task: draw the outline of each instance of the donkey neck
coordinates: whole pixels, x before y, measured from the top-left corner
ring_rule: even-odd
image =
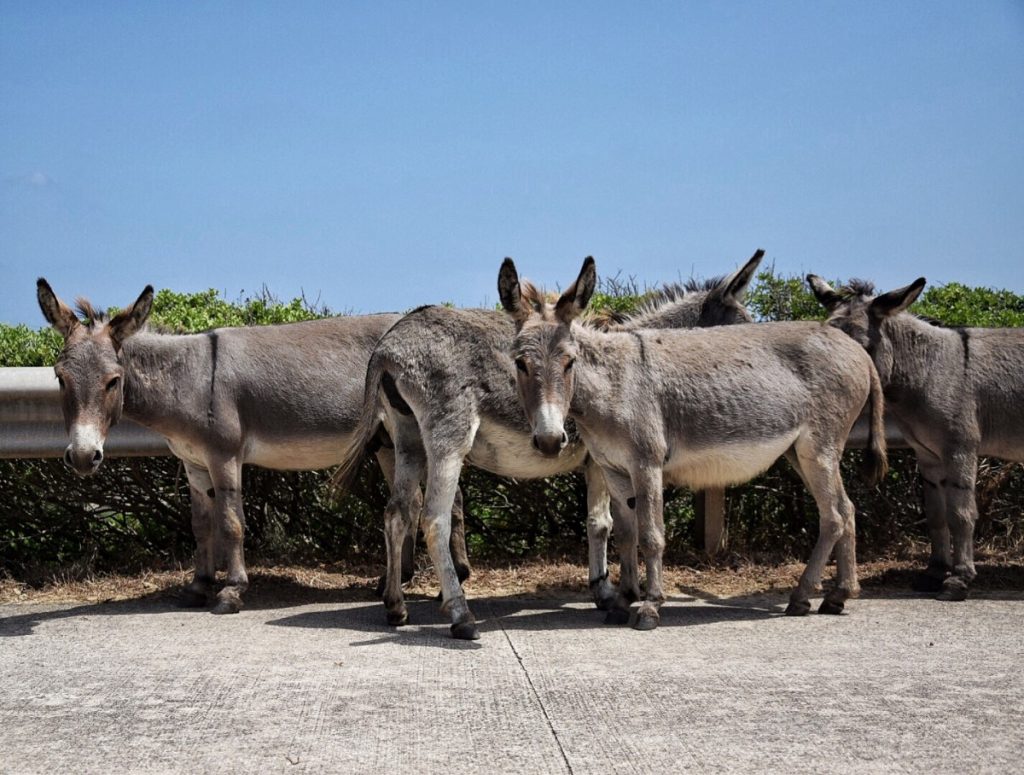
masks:
[[[209,378],[204,365],[207,360],[205,356],[208,346],[205,335],[177,335],[142,332],[126,340],[123,347],[121,360],[124,371],[124,402],[123,411],[125,416],[148,427],[158,426],[180,415],[188,395],[207,384]]]
[[[586,417],[600,417],[605,410],[605,404],[609,402],[620,402],[622,394],[621,386],[626,376],[630,357],[639,347],[639,336],[636,332],[619,330],[606,332],[591,329],[585,326],[573,325],[573,332],[577,350],[577,359],[575,369],[575,386],[570,401],[570,415],[582,420]]]
[[[953,378],[953,373],[959,373],[964,367],[964,345],[958,329],[944,328],[931,324],[908,313],[903,313],[882,322],[882,335],[888,350],[886,357],[890,363],[876,363],[889,399],[918,397],[928,392],[928,386],[939,376]]]

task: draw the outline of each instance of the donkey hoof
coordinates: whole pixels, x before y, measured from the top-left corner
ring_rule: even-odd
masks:
[[[942,601],[963,601],[967,599],[968,595],[968,587],[966,582],[958,577],[952,576],[944,580],[942,586],[942,590],[936,599]]]
[[[185,587],[179,594],[177,600],[177,606],[184,608],[202,608],[207,606],[208,599],[206,593]]]
[[[388,610],[386,613],[387,624],[396,627],[408,624],[409,620],[408,610]]]
[[[456,639],[465,640],[478,640],[480,635],[475,621],[470,620],[452,624],[450,628],[452,637]]]
[[[604,624],[617,625],[621,625],[628,624],[630,619],[630,610],[617,607],[613,607],[608,610],[604,620]]]
[[[820,605],[818,611],[819,614],[839,615],[844,611],[844,601],[830,600],[829,598],[825,598]]]
[[[219,599],[217,603],[210,612],[218,615],[227,614],[235,614],[239,613],[241,606],[240,601],[229,599]]]
[[[810,602],[806,599],[801,601],[791,601],[788,605],[785,612],[785,616],[804,616],[809,613],[811,606]]]
[[[657,612],[645,612],[638,613],[636,621],[633,625],[633,629],[641,631],[647,631],[656,629],[660,622],[660,617]]]

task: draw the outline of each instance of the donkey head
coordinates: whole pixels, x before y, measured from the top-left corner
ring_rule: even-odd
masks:
[[[501,267],[498,283],[499,295],[504,308],[516,323],[517,333],[513,346],[519,397],[533,432],[532,444],[542,454],[555,456],[567,445],[568,437],[564,428],[574,390],[574,366],[577,350],[571,323],[580,315],[592,296],[596,285],[596,271],[593,258],[587,257],[576,281],[552,304],[533,286],[526,281],[521,284],[513,261],[507,257]]]
[[[846,285],[835,291],[824,279],[810,273],[807,280],[816,298],[829,312],[828,324],[840,329],[864,347],[872,357],[884,382],[892,367],[892,347],[886,336],[884,324],[887,320],[908,308],[918,297],[927,282],[923,276],[905,287],[876,296],[873,284],[860,280],[852,280]]]
[[[96,311],[87,300],[78,299],[78,311],[86,318],[84,322],[62,301],[56,296],[45,279],[40,278],[37,283],[37,296],[44,318],[64,337],[64,345],[54,367],[60,388],[64,420],[71,441],[64,454],[64,463],[80,475],[85,476],[96,472],[103,461],[103,446],[110,428],[119,420],[123,405],[124,375],[122,348],[124,341],[143,326],[150,313],[154,289],[149,285],[131,306],[110,319],[104,314]]]

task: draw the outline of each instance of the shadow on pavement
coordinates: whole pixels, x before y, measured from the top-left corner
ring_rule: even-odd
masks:
[[[400,627],[388,627],[384,622],[384,608],[379,604],[333,610],[308,611],[266,622],[269,626],[336,630],[366,633],[377,637],[351,642],[352,646],[390,643],[451,648],[454,641],[448,637],[448,622],[435,602],[430,600],[408,601],[410,624]],[[628,629],[627,625],[605,624],[605,613],[589,605],[562,606],[558,601],[484,597],[470,600],[470,605],[476,616],[481,633],[505,631],[558,630],[603,630]],[[661,628],[704,626],[726,621],[760,620],[782,615],[783,607],[767,603],[763,600],[748,600],[745,605],[698,606],[680,605],[678,600],[669,600],[661,611]]]
[[[366,605],[300,613],[266,622],[274,626],[346,630],[374,636],[353,645],[368,645],[391,642],[471,649],[480,645],[448,638],[447,622],[435,600],[423,595],[406,595],[412,625],[402,628],[389,628],[384,621],[384,608],[369,584],[355,584],[340,588],[316,588],[277,575],[254,573],[241,616],[247,611],[278,610],[313,604],[321,605],[362,603]],[[470,606],[480,621],[480,631],[547,629],[579,630],[624,627],[604,624],[604,614],[588,603],[582,603],[582,591],[567,589],[561,599],[526,599],[519,597],[469,597]],[[662,612],[661,628],[711,625],[719,621],[756,620],[782,615],[789,590],[717,598],[695,587],[677,587]],[[129,600],[72,605],[53,608],[45,604],[25,606],[32,610],[0,617],[0,638],[30,635],[37,624],[69,618],[189,612],[210,618],[209,627],[217,624],[206,608],[182,609],[176,603],[176,590],[162,590]],[[1024,600],[1024,565],[981,565],[969,599]],[[915,571],[896,569],[864,580],[862,597],[878,599],[930,598],[933,594],[913,592],[910,587]],[[700,600],[704,605],[681,605],[687,597]],[[856,601],[850,601],[850,611],[855,611]]]

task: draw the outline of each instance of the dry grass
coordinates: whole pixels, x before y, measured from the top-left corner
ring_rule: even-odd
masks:
[[[294,603],[315,602],[322,600],[374,600],[379,568],[335,564],[311,567],[254,565],[249,568],[251,587],[246,599]],[[0,579],[0,603],[93,603],[174,596],[191,575],[187,568],[130,575],[98,575],[82,580],[54,579],[38,588],[10,579]],[[503,565],[477,566],[465,588],[471,597],[522,597],[540,599],[589,600],[586,566],[566,562],[534,561]],[[729,567],[713,566],[700,567],[674,566],[665,567],[665,588],[670,596],[682,594],[704,598],[729,598],[790,590],[795,584],[803,568],[802,562],[776,565],[747,564],[734,560]],[[858,567],[866,595],[907,591],[912,575],[921,568],[921,561],[884,560],[862,563]],[[1020,557],[986,556],[979,565],[979,576],[973,587],[979,592],[1024,591],[1024,569]],[[438,588],[430,567],[422,567],[405,590],[411,595],[436,596]]]

